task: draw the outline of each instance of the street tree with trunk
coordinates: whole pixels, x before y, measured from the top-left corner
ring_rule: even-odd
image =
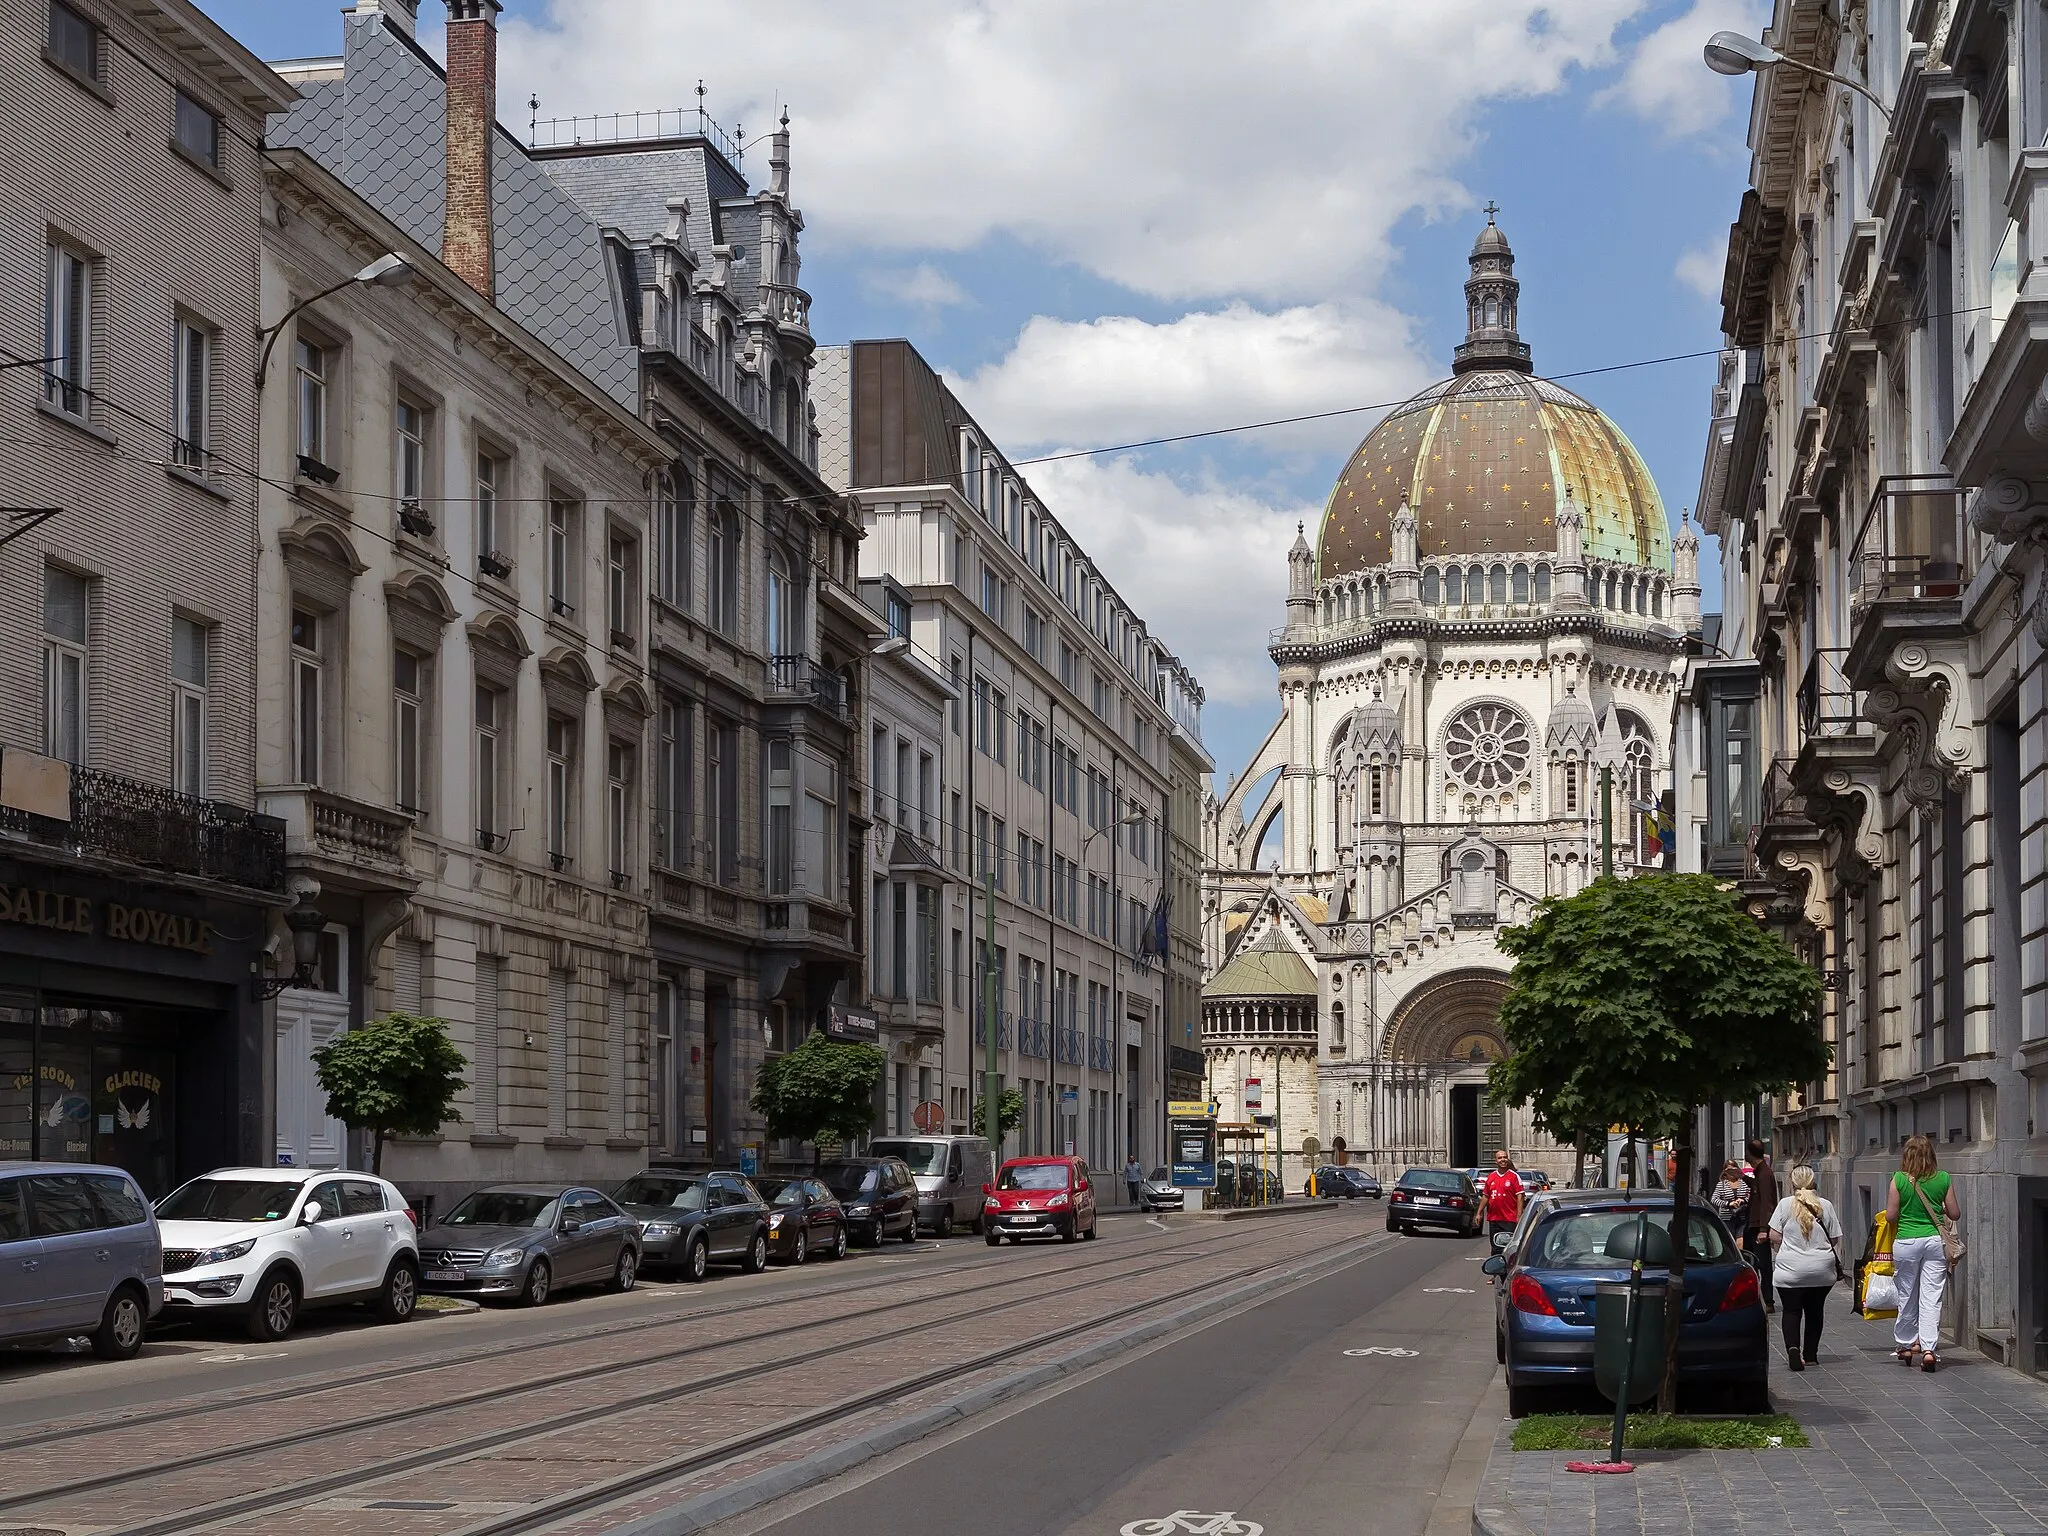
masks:
[[[381,1173],[381,1156],[386,1140],[393,1135],[432,1136],[456,1116],[456,1098],[467,1085],[462,1075],[469,1064],[449,1036],[444,1020],[394,1012],[341,1035],[310,1054],[319,1086],[327,1094],[326,1113],[350,1128],[373,1132],[372,1172]]]
[[[846,1143],[873,1131],[876,1117],[874,1093],[884,1074],[885,1054],[873,1045],[837,1041],[815,1031],[793,1050],[762,1062],[750,1095],[750,1108],[766,1117],[769,1135],[812,1142],[817,1156],[820,1139]]]
[[[1575,895],[1543,902],[1526,925],[1502,931],[1499,945],[1516,960],[1498,1020],[1510,1054],[1490,1069],[1491,1096],[1498,1104],[1531,1106],[1538,1127],[1565,1140],[1594,1127],[1625,1126],[1640,1134],[1675,1136],[1679,1166],[1672,1186],[1665,1371],[1660,1409],[1673,1412],[1694,1153],[1691,1138],[1694,1109],[1709,1102],[1753,1100],[1824,1076],[1832,1055],[1817,1022],[1823,987],[1816,971],[1742,909],[1733,890],[1707,875],[1651,872],[1624,879],[1602,878]]]

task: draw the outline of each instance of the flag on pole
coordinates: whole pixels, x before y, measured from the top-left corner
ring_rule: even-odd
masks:
[[[1631,806],[1642,818],[1644,830],[1645,863],[1657,863],[1663,860],[1666,851],[1673,844],[1673,825],[1671,812],[1660,803],[1631,800]]]

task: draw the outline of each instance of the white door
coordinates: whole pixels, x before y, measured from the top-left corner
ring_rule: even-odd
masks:
[[[345,1163],[345,1128],[325,1112],[325,1094],[319,1089],[310,1055],[348,1028],[348,1009],[345,998],[323,994],[286,992],[277,1001],[276,1012],[276,1156],[278,1165],[307,1168],[339,1168]]]

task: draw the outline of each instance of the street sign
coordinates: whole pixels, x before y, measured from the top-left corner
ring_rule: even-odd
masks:
[[[740,1148],[739,1162],[741,1175],[751,1177],[757,1172],[757,1163],[755,1151],[751,1146]]]
[[[1216,1118],[1219,1107],[1217,1101],[1168,1101],[1167,1112],[1170,1119],[1189,1119]]]
[[[943,1107],[938,1101],[926,1100],[917,1104],[912,1114],[913,1125],[921,1134],[936,1134],[943,1125]]]
[[[1071,1087],[1065,1087],[1060,1092],[1060,1097],[1064,1113],[1074,1113],[1078,1105],[1078,1089]]]
[[[873,1012],[834,1004],[827,1010],[826,1033],[836,1038],[873,1043],[879,1039],[879,1020]]]
[[[1247,1111],[1255,1111],[1263,1106],[1263,1083],[1261,1078],[1254,1077],[1246,1079],[1244,1090],[1244,1103]]]

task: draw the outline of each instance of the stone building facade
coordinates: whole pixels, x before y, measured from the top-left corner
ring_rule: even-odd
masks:
[[[1294,1188],[1316,1155],[1343,1142],[1352,1160],[1392,1175],[1411,1164],[1477,1164],[1496,1146],[1563,1176],[1569,1162],[1516,1112],[1504,1116],[1484,1105],[1485,1071],[1505,1049],[1494,1018],[1510,968],[1494,937],[1547,896],[1577,891],[1600,866],[1600,772],[1612,771],[1612,836],[1621,873],[1652,860],[1648,818],[1669,776],[1672,710],[1686,634],[1697,622],[1696,538],[1671,535],[1656,487],[1620,428],[1582,399],[1537,376],[1517,329],[1519,288],[1507,239],[1490,220],[1471,251],[1467,336],[1451,376],[1391,412],[1352,455],[1330,496],[1316,540],[1293,545],[1286,618],[1270,649],[1280,673],[1281,717],[1257,753],[1209,810],[1203,1038],[1211,1092],[1226,1119],[1247,1118],[1246,1085],[1256,1077]]]
[[[1759,76],[1750,115],[1750,181],[1731,231],[1722,299],[1727,340],[1703,480],[1702,521],[1720,536],[1725,603],[1720,670],[1751,668],[1754,704],[1748,778],[1723,771],[1707,719],[1697,787],[1708,828],[1751,824],[1741,872],[1754,910],[1806,952],[1829,981],[1820,1025],[1835,1054],[1826,1077],[1747,1116],[1786,1160],[1810,1159],[1853,1228],[1868,1224],[1907,1135],[1928,1134],[1956,1180],[1972,1248],[1943,1323],[1958,1344],[2034,1373],[2048,1370],[2048,844],[2048,713],[2044,713],[2048,435],[2040,400],[2048,371],[2048,161],[2039,147],[2048,131],[2048,18],[2039,7],[1969,0],[1843,10],[1818,0],[1777,0],[1766,38],[1788,58],[1847,78],[1856,90],[1786,67]]]
[[[264,118],[293,100],[290,87],[185,0],[6,0],[0,7],[0,83],[11,121],[0,156],[0,669],[0,1159],[38,1156],[123,1164],[152,1196],[213,1165],[268,1160],[262,975],[284,931],[282,829],[255,815],[257,621],[254,347]]]

